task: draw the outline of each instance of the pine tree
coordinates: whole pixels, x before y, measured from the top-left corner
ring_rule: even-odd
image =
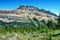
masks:
[[[52,20],[48,20],[47,25],[49,29],[53,29],[53,21]]]
[[[58,18],[58,24],[60,28],[60,12]]]

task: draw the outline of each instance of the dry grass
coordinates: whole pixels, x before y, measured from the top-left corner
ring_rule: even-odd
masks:
[[[39,34],[31,34],[31,33],[18,34],[18,36],[16,37],[17,38],[17,40],[46,40],[46,36],[43,34],[43,36]],[[0,35],[0,40],[7,40],[9,38],[10,39],[10,38],[14,38],[15,39],[14,37],[16,36],[12,34],[7,34],[6,35],[4,34],[4,35]],[[13,36],[14,36],[14,37]]]

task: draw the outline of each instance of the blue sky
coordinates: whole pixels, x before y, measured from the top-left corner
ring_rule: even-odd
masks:
[[[0,0],[0,10],[13,10],[17,8],[21,5],[30,5],[40,8],[44,8],[42,9],[48,10],[58,15],[60,11],[60,0]]]

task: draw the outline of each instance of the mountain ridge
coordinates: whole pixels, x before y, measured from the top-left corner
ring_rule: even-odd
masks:
[[[25,10],[27,7],[38,9],[37,10],[42,12],[52,14],[50,15],[58,16],[54,13],[49,11],[50,10],[41,9],[43,8],[40,9],[36,7],[32,6],[27,6],[21,5],[23,6],[20,6],[16,9],[23,9],[25,6]],[[29,9],[28,8],[28,10],[29,10]]]
[[[53,20],[57,19],[58,16],[55,14],[49,11],[43,10],[45,9],[40,9],[36,7],[32,6],[20,6],[15,10],[9,10],[11,11],[7,10],[0,10],[0,20],[4,21],[5,22],[10,22],[14,21],[23,22],[25,21],[26,22],[30,21],[28,17],[31,17],[32,19],[36,17],[37,19],[42,20],[43,19],[47,21],[48,20],[52,19]]]

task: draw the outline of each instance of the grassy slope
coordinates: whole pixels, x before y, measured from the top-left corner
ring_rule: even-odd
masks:
[[[25,33],[17,32],[15,32],[15,34],[16,33],[20,35],[20,39],[23,40],[43,40],[44,39],[45,40],[46,36],[47,38],[48,36],[47,37],[45,33],[46,32],[40,33],[37,31],[36,31],[32,33],[23,32]],[[60,35],[58,35],[60,32],[60,30],[48,30],[48,34],[52,33],[50,34],[56,34],[58,36],[52,36],[52,40],[60,39]],[[3,31],[1,34],[0,32],[0,40],[4,40],[4,37],[7,37],[13,35],[11,34],[14,33],[13,31],[12,33],[11,33],[7,32],[6,35]],[[35,38],[34,36],[35,34]]]

